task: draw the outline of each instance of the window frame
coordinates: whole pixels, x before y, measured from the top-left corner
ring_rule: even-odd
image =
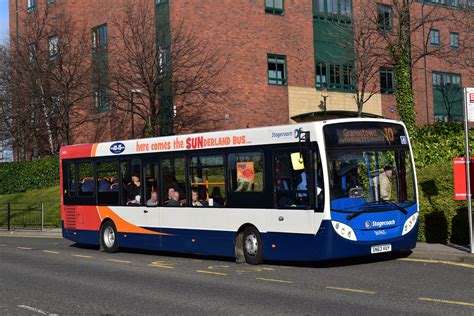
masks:
[[[38,0],[27,0],[26,3],[26,8],[28,13],[29,13],[37,9],[38,5]]]
[[[385,94],[393,94],[395,91],[395,77],[393,68],[389,67],[380,67],[379,69],[380,83],[380,93]],[[389,74],[390,75],[392,84],[390,88],[388,85],[388,81],[387,79]],[[385,76],[385,80],[382,80],[382,75],[384,74]],[[382,82],[385,82],[386,86],[385,88],[382,84]]]
[[[459,48],[459,33],[457,32],[450,32],[450,48],[456,49]],[[454,42],[453,40],[454,38]]]
[[[287,70],[287,62],[286,55],[270,54],[269,52],[267,55],[267,81],[269,85],[284,86],[288,85]],[[270,59],[274,59],[273,66],[274,64],[276,69],[274,73],[278,73],[278,68],[277,70],[279,64],[283,64],[283,70],[282,74],[283,74],[282,79],[278,79],[277,77],[270,77],[270,66],[271,62]],[[283,63],[278,63],[279,59],[283,61]]]
[[[281,0],[282,4],[282,8],[281,9],[276,7],[276,3],[274,3],[278,0],[264,0],[265,12],[265,13],[274,15],[278,15],[283,16],[285,13],[285,5],[284,0]],[[267,1],[272,1],[273,5],[274,6],[269,6],[267,5]]]
[[[377,3],[377,26],[379,30],[384,31],[392,31],[393,29],[393,17],[392,6],[387,4],[379,3]],[[381,19],[381,16],[383,16],[383,19]],[[386,16],[388,13],[388,17]]]
[[[430,39],[430,43],[431,47],[440,47],[441,43],[440,32],[438,29],[430,28],[429,37]]]
[[[50,36],[49,36],[47,40],[48,44],[48,58],[49,60],[53,60],[57,58],[59,54],[59,38],[57,34],[55,34]]]

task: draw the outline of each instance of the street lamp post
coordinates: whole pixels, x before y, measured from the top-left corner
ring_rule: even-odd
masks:
[[[324,115],[324,119],[326,119],[327,101],[328,96],[329,98],[327,87],[325,86],[324,85],[321,89],[321,96],[323,99],[322,104],[319,106],[322,111],[323,109]]]
[[[140,89],[131,89],[130,92],[130,101],[131,121],[131,138],[134,139],[135,137],[135,136],[134,129],[135,131],[134,124],[134,94],[139,94],[143,91]]]

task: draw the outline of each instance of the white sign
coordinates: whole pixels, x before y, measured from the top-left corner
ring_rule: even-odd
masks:
[[[474,122],[474,88],[466,88],[465,91],[465,98],[467,106],[468,121],[470,122]]]

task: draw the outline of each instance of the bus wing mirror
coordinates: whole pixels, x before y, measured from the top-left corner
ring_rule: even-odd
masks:
[[[293,170],[304,170],[304,162],[303,157],[300,152],[294,152],[296,153],[291,153],[291,159]]]

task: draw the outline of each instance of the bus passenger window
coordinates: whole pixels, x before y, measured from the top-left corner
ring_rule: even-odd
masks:
[[[274,186],[275,202],[278,208],[308,208],[310,204],[309,194],[310,172],[309,166],[310,160],[308,151],[304,150],[303,153],[303,161],[306,168],[299,170],[294,170],[291,157],[291,151],[286,151],[278,152],[273,154],[274,182]]]
[[[100,162],[96,164],[97,171],[98,205],[118,205],[119,201],[118,178],[118,162],[115,160],[108,162]]]
[[[145,182],[145,198],[146,206],[158,206],[159,201],[158,188],[157,189],[158,164],[156,163],[145,164],[144,172]]]
[[[224,160],[223,155],[215,155],[213,156],[197,156],[191,158],[190,175],[191,189],[198,192],[198,200],[203,206],[216,207],[223,207],[226,205],[225,190],[225,183]]]
[[[75,166],[74,162],[69,162],[68,165],[68,183],[66,188],[67,192],[64,192],[68,195],[72,197],[75,196],[76,196],[77,189],[76,178],[75,170]]]
[[[95,196],[95,189],[94,170],[94,166],[92,162],[87,162],[83,163],[77,163],[78,169],[78,179],[79,177],[78,194],[80,196]]]
[[[162,159],[162,178],[161,185],[163,205],[166,206],[186,206],[186,174],[185,170],[186,170],[185,158],[181,157],[179,158],[166,158]]]
[[[263,163],[263,153],[259,152],[250,152],[248,153],[233,153],[228,156],[228,166],[230,174],[230,189],[234,192],[262,192],[264,187],[263,182],[263,172],[264,168]]]
[[[131,160],[123,160],[121,164],[121,173],[122,179],[121,179],[123,191],[122,192],[122,204],[129,206],[138,206],[143,205],[143,189],[141,175],[141,164],[139,159],[135,159]]]

